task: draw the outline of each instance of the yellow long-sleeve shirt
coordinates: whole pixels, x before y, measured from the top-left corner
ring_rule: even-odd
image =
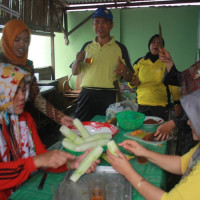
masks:
[[[137,75],[139,79],[140,83],[138,87],[137,88],[137,98],[138,104],[142,105],[155,106],[166,106],[168,103],[167,89],[165,85],[162,82],[166,68],[166,64],[159,60],[159,59],[154,63],[149,59],[147,59],[141,58],[138,63],[133,66],[133,68],[135,71],[135,75]],[[174,101],[178,101],[180,100],[180,96],[179,87],[169,85],[169,90],[172,96],[173,100]],[[132,86],[129,84],[130,87],[134,87]]]

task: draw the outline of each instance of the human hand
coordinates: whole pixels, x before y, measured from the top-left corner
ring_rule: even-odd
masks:
[[[76,169],[78,168],[80,164],[86,156],[92,149],[87,150],[84,154],[83,154],[77,157],[76,158],[75,160],[71,161],[70,166],[74,166],[71,168]],[[90,173],[95,171],[96,167],[100,162],[100,160],[95,160],[97,161],[93,162],[89,169],[88,169],[86,173]]]
[[[72,125],[73,120],[74,119],[68,116],[64,115],[61,119],[61,124],[68,127],[70,125]]]
[[[166,65],[168,72],[169,72],[174,64],[170,54],[167,50],[163,49],[160,48],[159,51],[159,58],[161,61],[166,63]]]
[[[80,51],[82,52],[78,52],[76,56],[76,61],[79,62],[83,62],[84,61],[86,52],[84,51]]]
[[[119,151],[121,150],[117,150],[116,152],[118,156],[114,156],[108,149],[107,151],[107,158],[110,163],[114,169],[120,173],[121,174],[125,176],[130,172],[131,169],[132,171],[132,167],[130,163],[127,158],[123,155],[124,154]]]
[[[157,140],[161,140],[162,141],[168,139],[172,130],[173,130],[173,127],[174,129],[176,125],[175,124],[173,120],[171,120],[169,121],[164,123],[160,125],[157,129],[155,134],[153,135],[155,136]]]
[[[126,70],[126,67],[121,60],[120,55],[118,58],[118,63],[117,67],[115,71],[115,73],[122,76]]]
[[[137,156],[141,156],[145,157],[146,153],[148,150],[140,144],[138,142],[131,140],[124,140],[123,142],[118,144],[119,146],[123,146],[123,148]]]
[[[137,75],[133,75],[132,80],[131,78],[130,85],[132,86],[136,86],[137,87],[140,83],[139,79]]]
[[[74,160],[75,158],[75,156],[70,154],[63,151],[53,150],[54,151],[49,151],[45,153],[38,155],[34,157],[34,161],[36,168],[49,168],[49,167],[53,168],[57,168],[67,163],[67,160]]]

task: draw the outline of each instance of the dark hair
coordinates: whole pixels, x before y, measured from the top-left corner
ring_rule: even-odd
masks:
[[[154,34],[156,35],[153,35],[150,39],[148,43],[148,48],[150,51],[150,45],[155,38],[159,38],[159,34]],[[163,43],[164,46],[165,44],[164,39],[162,37]]]

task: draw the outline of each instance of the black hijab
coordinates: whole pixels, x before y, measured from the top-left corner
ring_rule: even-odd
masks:
[[[145,56],[144,59],[147,60],[145,59],[150,59],[153,63],[157,61],[159,59],[159,55],[153,55],[150,50],[150,46],[152,42],[155,38],[159,38],[159,36],[160,35],[156,34],[154,35],[150,38],[150,39],[148,43],[148,47],[149,51]],[[163,40],[163,44],[165,44],[164,39],[161,40]]]

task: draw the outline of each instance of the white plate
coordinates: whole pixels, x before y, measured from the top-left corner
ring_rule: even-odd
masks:
[[[159,117],[150,116],[146,116],[144,120],[143,125],[147,126],[158,125],[159,125],[165,121],[161,118]],[[145,124],[145,121],[149,119],[151,119],[157,121],[157,123],[155,124]]]
[[[82,123],[86,129],[87,129],[91,136],[92,135],[100,133],[106,133],[104,132],[112,134],[112,136],[116,134],[119,130],[113,125],[108,123],[97,122],[91,121],[85,121],[87,122],[82,122]],[[73,130],[73,131],[79,135],[81,134],[79,132],[73,125],[68,127]]]

